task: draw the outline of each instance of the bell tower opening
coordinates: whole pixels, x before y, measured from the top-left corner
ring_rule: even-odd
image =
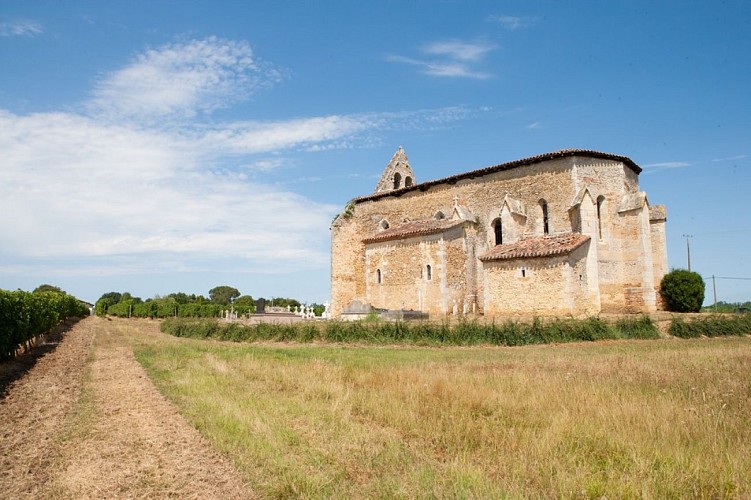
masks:
[[[396,190],[413,186],[415,182],[415,178],[407,157],[402,147],[400,146],[384,170],[374,192],[376,193]]]

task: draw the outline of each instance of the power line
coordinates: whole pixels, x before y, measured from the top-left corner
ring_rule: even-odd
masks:
[[[747,277],[733,277],[713,276],[702,276],[702,279],[706,280],[711,278],[716,279],[737,280],[751,281],[751,278]]]

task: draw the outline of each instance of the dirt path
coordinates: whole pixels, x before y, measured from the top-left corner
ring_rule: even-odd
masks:
[[[147,335],[135,328],[144,324],[88,318],[69,331],[56,349],[39,360],[26,375],[9,387],[7,396],[0,403],[0,489],[6,498],[32,497],[75,498],[166,498],[250,498],[254,497],[231,464],[218,454],[155,388],[133,356],[131,343],[134,336]]]

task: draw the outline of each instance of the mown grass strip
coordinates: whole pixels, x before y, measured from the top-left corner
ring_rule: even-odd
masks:
[[[602,498],[726,498],[751,496],[751,427],[747,426],[751,408],[751,344],[748,337],[679,342],[631,341],[612,343],[566,344],[511,349],[482,347],[430,349],[414,346],[391,347],[339,344],[274,346],[178,340],[150,335],[137,349],[137,357],[158,386],[211,442],[231,458],[262,497],[351,498]],[[456,332],[436,325],[445,336]],[[363,332],[378,333],[359,324]]]

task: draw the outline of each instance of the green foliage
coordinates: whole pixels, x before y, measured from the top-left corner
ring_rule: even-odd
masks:
[[[290,298],[278,297],[274,297],[270,299],[264,299],[266,303],[266,306],[285,307],[289,306],[291,308],[298,307],[302,305],[298,300]]]
[[[624,338],[647,339],[655,339],[660,337],[659,332],[655,325],[649,317],[645,315],[638,318],[622,318],[617,321],[615,327],[622,334]]]
[[[112,291],[104,294],[96,301],[95,306],[95,314],[99,316],[104,316],[108,311],[111,306],[117,304],[121,301],[122,293]]]
[[[0,290],[0,359],[8,359],[12,357],[20,346],[34,338],[50,331],[66,319],[73,317],[81,317],[89,315],[88,306],[74,297],[63,292],[53,291],[44,291],[31,293],[22,291],[8,291]]]
[[[735,302],[731,303],[722,301],[719,301],[715,304],[702,307],[702,312],[717,313],[735,313],[740,312],[751,311],[751,301],[742,302]]]
[[[110,315],[120,317],[158,318],[179,317],[210,318],[220,317],[224,311],[231,310],[241,316],[254,313],[256,308],[256,300],[250,295],[241,295],[237,289],[227,286],[218,286],[209,291],[211,302],[201,295],[187,294],[182,292],[172,293],[164,297],[157,297],[143,301],[127,292],[120,293],[112,292],[102,295],[95,305],[95,311],[97,315]],[[301,306],[300,301],[292,298],[280,298],[266,299],[267,306],[288,307],[293,308]],[[326,308],[319,304],[313,304],[314,313],[320,316]]]
[[[674,318],[671,323],[669,330],[670,335],[682,338],[696,338],[702,336],[712,337],[721,336],[737,336],[751,334],[751,313],[734,315],[711,315],[699,318],[694,318],[688,321],[681,318]]]
[[[122,317],[151,318],[168,318],[176,316],[182,317],[215,318],[220,316],[222,312],[226,307],[218,304],[193,302],[195,303],[179,304],[173,297],[164,297],[160,298],[150,299],[144,302],[137,302],[133,300],[125,301],[109,306],[106,313],[111,316]]]
[[[499,324],[462,321],[454,325],[423,322],[344,322],[334,321],[323,323],[307,322],[288,324],[261,323],[253,325],[242,325],[237,323],[223,324],[219,321],[181,318],[170,318],[161,323],[162,331],[179,337],[204,338],[208,337],[232,341],[361,342],[382,344],[403,343],[426,345],[469,345],[486,344],[516,346],[521,345],[623,338],[659,338],[658,330],[647,316],[637,319],[624,319],[612,325],[598,318],[591,318],[584,320],[551,320],[546,322],[538,318],[531,323],[520,323],[509,321]]]
[[[705,285],[701,276],[697,273],[681,269],[674,269],[663,277],[661,284],[661,294],[666,304],[669,311],[678,312],[699,312],[704,299]]]
[[[343,212],[334,216],[332,223],[336,222],[339,218],[347,219],[351,218],[354,214],[356,204],[354,198],[346,204]]]
[[[240,296],[240,292],[235,288],[228,286],[224,285],[215,287],[209,290],[209,296],[212,303],[228,306],[234,299]]]
[[[242,295],[233,301],[233,306],[237,308],[237,307],[248,308],[253,311],[255,311],[255,301],[252,296],[246,295]]]
[[[32,293],[47,292],[51,292],[66,293],[59,287],[47,284],[43,284],[34,289]]]

